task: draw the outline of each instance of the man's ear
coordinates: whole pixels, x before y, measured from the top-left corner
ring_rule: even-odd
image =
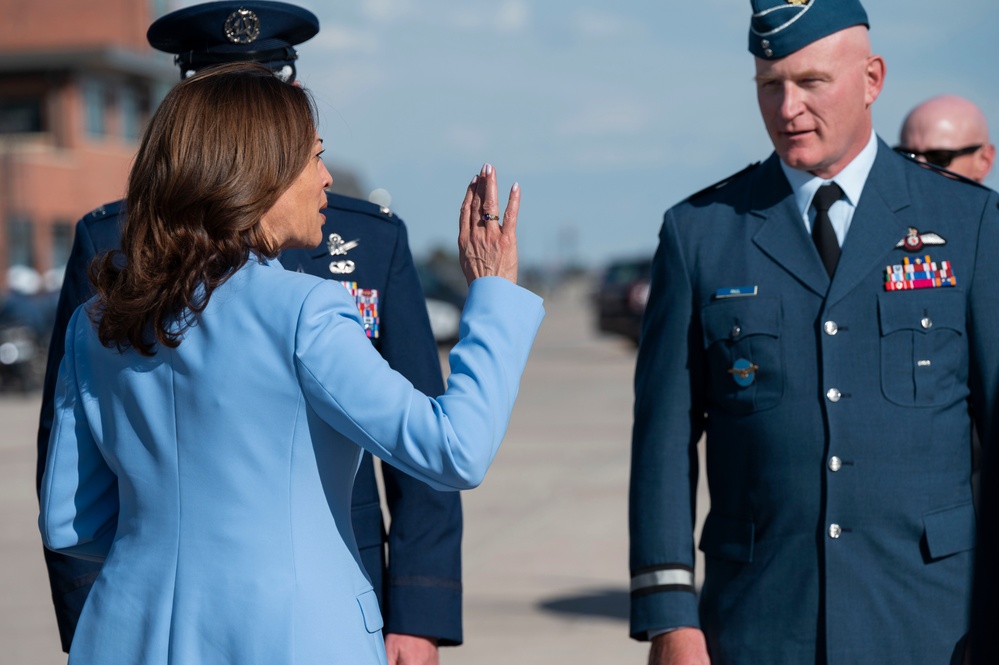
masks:
[[[981,182],[985,180],[994,165],[995,155],[996,150],[994,144],[987,143],[979,150],[975,156],[977,173],[975,179]]]
[[[870,107],[879,96],[884,84],[886,72],[886,65],[884,59],[878,55],[872,55],[868,57],[866,67],[866,78],[867,88],[865,98],[866,105]]]

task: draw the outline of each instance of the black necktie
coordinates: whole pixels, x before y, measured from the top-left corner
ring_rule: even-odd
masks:
[[[816,210],[816,214],[812,227],[812,237],[824,265],[830,277],[834,274],[840,255],[840,247],[831,223],[828,212],[833,203],[840,199],[843,195],[843,191],[837,184],[833,182],[819,188],[813,197],[812,204]]]

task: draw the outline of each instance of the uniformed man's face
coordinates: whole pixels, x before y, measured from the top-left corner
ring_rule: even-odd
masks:
[[[322,140],[316,135],[313,153],[306,165],[291,186],[283,192],[272,207],[266,212],[261,220],[261,224],[275,248],[279,250],[294,247],[314,247],[320,244],[323,238],[322,229],[325,217],[320,211],[327,206],[326,188],[332,184],[332,179],[321,157],[322,151]]]
[[[948,170],[982,183],[992,167],[996,148],[988,141],[988,129],[984,115],[969,101],[951,96],[940,96],[922,104],[911,112],[906,119],[900,133],[899,142],[905,149],[915,152],[919,161],[928,161],[923,153],[940,153],[945,157],[951,152],[950,161],[944,161],[938,156],[933,162]]]
[[[793,168],[810,172],[825,179],[834,177],[866,146],[872,130],[870,108],[880,92],[884,77],[884,63],[880,56],[871,56],[866,27],[856,26],[827,36],[779,60],[756,59],[756,76],[758,100],[763,119],[776,151],[783,161]]]

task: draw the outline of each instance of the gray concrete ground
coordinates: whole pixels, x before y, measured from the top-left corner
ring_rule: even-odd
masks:
[[[634,351],[626,341],[596,335],[583,284],[562,288],[546,300],[548,314],[531,357],[508,435],[482,487],[464,494],[465,646],[442,651],[442,665],[499,665],[644,663],[648,647],[627,638],[627,493]],[[66,662],[60,651],[36,525],[37,507],[33,483],[38,395],[0,398],[0,665],[52,665]]]

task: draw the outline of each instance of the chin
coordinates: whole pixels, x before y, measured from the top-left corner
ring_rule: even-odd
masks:
[[[814,170],[820,166],[821,161],[813,155],[808,154],[808,151],[792,148],[792,149],[779,152],[779,155],[786,164],[792,168],[803,171],[810,171]]]

